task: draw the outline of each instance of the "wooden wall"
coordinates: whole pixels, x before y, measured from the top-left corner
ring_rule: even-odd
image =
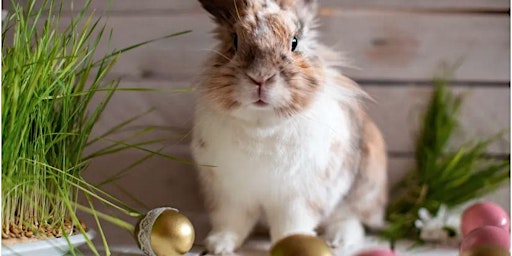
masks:
[[[455,93],[466,95],[461,115],[461,127],[454,144],[474,138],[483,138],[510,127],[510,28],[509,1],[503,0],[320,0],[319,20],[322,41],[343,53],[350,61],[350,67],[342,70],[349,76],[357,80],[377,102],[369,106],[370,113],[383,131],[389,150],[392,179],[393,183],[413,165],[413,146],[419,117],[425,106],[432,88],[431,81],[444,67],[462,63],[456,70],[451,87]],[[106,12],[106,24],[114,30],[111,46],[118,49],[142,41],[184,30],[193,30],[186,35],[156,42],[122,55],[113,71],[112,77],[122,77],[121,87],[167,88],[191,88],[203,62],[215,43],[210,33],[214,24],[194,0],[114,0],[110,10]],[[137,167],[118,182],[106,189],[144,210],[137,200],[149,208],[166,205],[178,208],[193,218],[196,226],[204,226],[205,220],[192,167],[161,158],[154,158]],[[189,158],[186,134],[191,126],[193,93],[171,93],[164,90],[155,93],[122,92],[115,96],[110,107],[99,124],[98,133],[119,122],[155,106],[155,110],[139,123],[179,128],[177,133],[164,129],[157,131],[152,137],[170,137],[163,152]],[[86,174],[92,181],[99,181],[144,155],[136,150],[96,160]],[[489,154],[506,157],[510,152],[510,136],[492,144]],[[113,244],[131,243],[129,236],[118,229],[108,229]],[[509,190],[507,186],[493,198],[509,209]],[[93,6],[98,16],[104,12],[106,1],[95,0]],[[66,15],[75,15],[71,10]],[[128,196],[122,191],[128,192],[133,196]]]

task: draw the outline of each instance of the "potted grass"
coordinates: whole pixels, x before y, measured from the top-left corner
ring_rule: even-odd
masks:
[[[108,32],[100,21],[87,13],[91,1],[86,1],[73,17],[63,22],[60,15],[64,1],[47,0],[43,1],[29,0],[22,6],[14,0],[9,14],[2,22],[2,200],[1,208],[2,234],[2,254],[29,255],[55,255],[69,252],[76,254],[75,245],[87,243],[93,252],[99,255],[91,240],[94,233],[78,219],[77,208],[93,214],[96,220],[103,217],[128,229],[133,229],[127,222],[96,212],[90,198],[96,199],[132,216],[141,215],[83,179],[82,174],[92,158],[130,148],[138,148],[146,142],[131,144],[121,141],[87,155],[83,151],[89,146],[103,139],[100,137],[93,137],[91,133],[113,94],[119,90],[118,81],[105,78],[115,63],[119,54],[153,41],[148,41],[119,50],[106,53],[98,59],[98,45],[108,39]],[[133,119],[116,126],[101,136],[107,136],[130,123]],[[77,200],[80,193],[84,194],[88,204],[80,205]],[[14,244],[33,240],[46,241],[23,246]],[[98,220],[98,231],[106,244]],[[159,39],[171,37],[183,33],[177,33]],[[92,104],[100,98],[100,104]]]

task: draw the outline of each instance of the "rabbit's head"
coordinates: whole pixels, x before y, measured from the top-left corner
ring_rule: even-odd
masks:
[[[202,96],[218,108],[231,113],[241,111],[245,114],[254,112],[267,113],[271,112],[280,117],[289,117],[305,109],[312,102],[322,83],[323,77],[322,73],[321,58],[314,52],[317,45],[315,39],[315,33],[312,29],[316,11],[316,1],[312,0],[200,0],[201,4],[213,17],[218,26],[215,31],[220,43],[208,67],[202,86]]]

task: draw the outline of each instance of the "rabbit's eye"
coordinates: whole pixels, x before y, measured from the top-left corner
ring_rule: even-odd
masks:
[[[296,48],[298,44],[298,40],[297,37],[294,36],[292,40],[292,46],[291,50],[294,51],[295,51]]]
[[[233,45],[235,49],[236,51],[238,47],[238,38],[236,34],[235,34],[231,37],[233,37]]]

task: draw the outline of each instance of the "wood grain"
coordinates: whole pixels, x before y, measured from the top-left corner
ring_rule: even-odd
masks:
[[[386,86],[368,84],[363,87],[377,102],[369,106],[369,112],[383,132],[390,151],[403,152],[413,152],[415,139],[418,131],[420,119],[424,112],[432,90],[429,86]],[[459,145],[467,141],[477,139],[484,139],[505,130],[506,135],[488,148],[491,153],[510,153],[510,138],[509,134],[510,118],[510,89],[506,87],[502,88],[457,86],[453,88],[453,92],[464,97],[463,103],[459,117],[460,127],[454,136],[452,145]]]
[[[454,66],[457,62],[461,63],[455,74],[455,79],[467,81],[479,81],[502,82],[509,81],[510,73],[510,63],[508,59],[510,43],[508,17],[500,16],[442,14],[387,12],[351,11],[346,12],[329,10],[323,13],[324,17],[321,21],[322,41],[339,49],[346,53],[358,69],[346,71],[348,74],[357,79],[388,80],[429,80],[443,70],[443,66]]]
[[[500,15],[475,15],[421,14],[360,11],[330,11],[323,13],[320,21],[321,41],[343,52],[347,57],[354,68],[347,68],[346,73],[353,78],[362,80],[415,81],[429,81],[446,67],[461,62],[455,74],[455,80],[470,81],[508,83],[510,75],[510,57],[509,17]],[[214,27],[206,13],[145,17],[135,16],[117,16],[109,17],[108,24],[114,31],[111,46],[119,49],[146,40],[185,30],[193,30],[189,34],[157,42],[123,54],[113,70],[115,74],[132,79],[151,78],[178,80],[189,79],[201,69],[202,64],[217,42],[213,40],[210,32]]]
[[[417,0],[413,1],[409,0],[345,0],[341,1],[337,0],[318,0],[321,6],[352,8],[367,8],[378,9],[382,8],[413,9],[444,10],[459,11],[463,10],[496,11],[503,11],[509,9],[510,6],[509,1],[503,0],[428,0],[429,1]],[[149,0],[145,1],[135,0],[112,0],[111,5],[108,1],[98,0],[93,0],[90,7],[99,11],[109,9],[114,12],[119,12],[142,13],[150,11],[167,12],[188,12],[193,10],[197,11],[200,7],[197,0]],[[73,0],[75,9],[85,3],[85,0]],[[71,10],[71,1],[65,1],[65,10]],[[4,1],[6,6],[10,6],[10,1]],[[28,0],[22,0],[19,2],[25,2]]]
[[[410,10],[415,9],[419,10],[444,11],[449,10],[454,12],[467,10],[478,11],[490,11],[507,10],[511,7],[509,1],[503,0],[466,0],[462,1],[454,0],[430,0],[426,1],[418,0],[414,1],[408,0],[388,0],[384,1],[380,0],[345,0],[341,1],[335,0],[320,0],[320,5],[325,6],[347,7],[348,8],[353,7],[360,8],[383,9],[405,9]]]
[[[447,67],[460,63],[455,75],[455,80],[497,83],[508,83],[510,79],[510,16],[501,14],[492,15],[475,13],[441,13],[381,10],[377,9],[346,9],[336,8],[321,8],[319,21],[322,42],[342,52],[349,61],[346,73],[353,78],[361,80],[390,81],[427,81]],[[166,40],[159,41],[138,49],[123,54],[112,72],[118,75],[133,79],[137,79],[146,77],[177,80],[188,79],[200,70],[203,62],[217,43],[209,32],[213,29],[214,25],[205,11],[188,13],[183,11],[170,13],[163,12],[141,15],[137,13],[113,14],[105,20],[109,28],[113,28],[113,37],[110,46],[117,49],[162,36],[185,30],[193,30],[190,34]],[[170,6],[181,6],[196,5],[196,1],[178,1],[179,4],[155,0],[155,5],[166,3]],[[148,2],[128,1],[123,8],[131,5],[151,6]],[[507,2],[500,0],[490,0],[489,4],[501,2]],[[103,46],[98,50],[103,51],[107,47]],[[436,4],[441,4],[442,0],[436,0]],[[410,1],[424,3],[430,1]],[[471,0],[475,3],[483,1]]]

